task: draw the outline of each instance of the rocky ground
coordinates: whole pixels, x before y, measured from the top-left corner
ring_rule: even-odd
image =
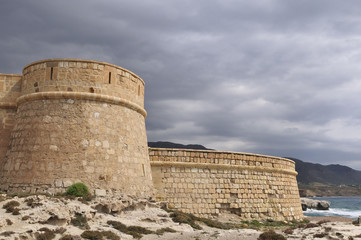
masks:
[[[111,197],[97,197],[89,201],[81,198],[70,199],[63,197],[31,196],[23,197],[9,197],[2,194],[0,205],[0,239],[38,239],[42,240],[53,239],[112,239],[110,240],[140,238],[149,240],[158,239],[235,239],[256,240],[265,229],[261,226],[259,230],[249,229],[247,225],[241,222],[237,216],[223,214],[218,220],[225,222],[239,223],[240,229],[227,230],[209,227],[202,223],[198,223],[202,229],[195,229],[187,224],[174,222],[169,213],[161,208],[164,203],[157,203],[145,200],[135,199],[128,196]],[[324,234],[324,239],[352,239],[348,236],[354,237],[361,233],[361,227],[353,225],[349,219],[326,219],[332,222],[320,221],[325,219],[313,218],[311,222],[318,223],[311,226],[293,229],[285,225],[274,230],[290,239],[314,239],[316,234]],[[288,228],[288,233],[282,232]],[[126,226],[137,226],[132,228]]]

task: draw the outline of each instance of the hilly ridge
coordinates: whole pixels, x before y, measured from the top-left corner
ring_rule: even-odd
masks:
[[[183,149],[187,149],[204,150],[211,150],[213,149],[209,149],[201,145],[197,144],[189,144],[187,145],[176,143],[164,141],[159,141],[155,142],[148,142],[148,146],[150,147],[159,148],[170,148]]]
[[[298,159],[287,157],[295,162],[296,166],[296,170],[298,173],[297,179],[299,183],[304,184],[309,184],[317,182],[318,183],[342,185],[340,184],[351,185],[357,185],[361,184],[361,171],[358,171],[346,166],[340,165],[338,164],[324,165],[312,163],[302,161]]]

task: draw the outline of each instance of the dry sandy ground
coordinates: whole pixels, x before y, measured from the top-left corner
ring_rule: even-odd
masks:
[[[116,198],[98,197],[87,204],[81,203],[80,201],[61,198],[51,198],[43,196],[32,196],[24,198],[12,198],[6,199],[0,202],[0,239],[37,239],[37,235],[45,233],[40,229],[45,227],[51,230],[59,230],[54,239],[60,239],[65,235],[71,235],[75,239],[82,239],[80,236],[85,230],[71,224],[71,219],[74,219],[76,214],[86,217],[90,230],[95,231],[110,231],[117,235],[122,239],[133,239],[131,235],[125,234],[115,229],[107,223],[110,220],[120,222],[128,226],[140,226],[153,231],[168,227],[174,229],[176,233],[165,233],[161,235],[152,234],[144,235],[142,239],[148,240],[173,239],[213,239],[228,240],[235,239],[256,240],[263,231],[248,229],[222,230],[201,225],[203,230],[196,230],[186,224],[181,224],[173,222],[168,213],[160,208],[161,203],[156,203],[145,200],[134,199],[127,196],[123,196]],[[325,219],[332,221],[324,223],[317,227],[305,229],[295,229],[292,234],[283,234],[289,239],[315,239],[315,234],[320,233],[325,233],[325,237],[320,239],[348,239],[349,236],[355,236],[361,233],[361,226],[353,226],[350,219],[342,218],[311,218],[311,222],[318,222]],[[16,215],[3,209],[3,206],[11,201],[17,201],[20,205],[16,207],[19,211]],[[235,222],[240,221],[235,215],[223,215],[220,219]],[[282,233],[281,229],[276,231]]]

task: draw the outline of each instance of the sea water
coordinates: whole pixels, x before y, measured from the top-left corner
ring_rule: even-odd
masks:
[[[315,197],[310,199],[321,200],[325,200],[331,202],[331,204],[329,210],[322,210],[306,209],[308,210],[303,212],[305,216],[335,216],[346,217],[354,219],[357,219],[360,215],[361,217],[361,197]]]

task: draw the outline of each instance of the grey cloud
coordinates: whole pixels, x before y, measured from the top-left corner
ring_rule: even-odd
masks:
[[[361,98],[360,69],[361,51],[360,31],[361,21],[360,8],[361,2],[354,0],[345,2],[328,0],[312,1],[295,1],[273,0],[251,1],[222,0],[180,1],[121,1],[117,0],[101,1],[90,0],[58,1],[35,0],[31,1],[0,1],[0,52],[0,72],[20,73],[23,66],[33,61],[48,58],[86,58],[109,62],[129,69],[145,79],[148,139],[152,141],[167,140],[184,143],[197,143],[221,150],[245,151],[282,156],[296,157],[304,160],[325,163],[344,163],[360,169],[361,150],[357,150],[360,141]]]

